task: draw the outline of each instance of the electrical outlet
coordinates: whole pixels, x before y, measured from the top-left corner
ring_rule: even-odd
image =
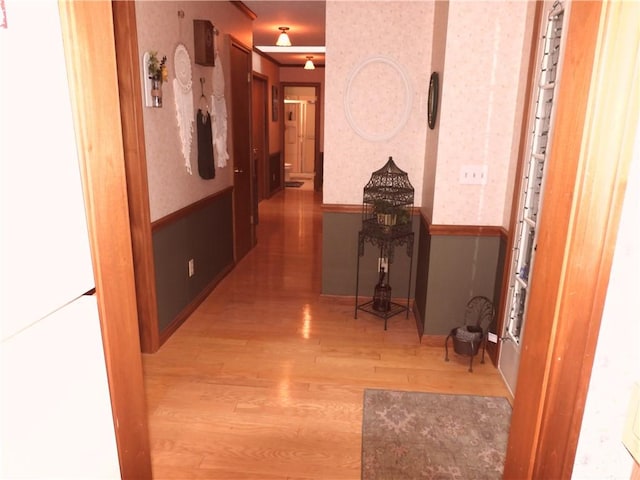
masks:
[[[459,177],[459,184],[468,184],[485,185],[487,182],[488,169],[487,165],[465,165],[460,168]]]
[[[194,259],[190,259],[188,262],[188,273],[189,277],[192,277],[195,273],[195,268]]]
[[[380,257],[378,260],[378,271],[379,271],[384,268],[384,272],[388,272],[388,259],[384,257]]]

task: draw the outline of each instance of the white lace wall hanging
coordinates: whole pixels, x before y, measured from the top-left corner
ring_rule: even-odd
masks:
[[[191,61],[186,47],[182,44],[177,45],[174,55],[174,65],[175,77],[173,81],[174,95],[176,111],[176,116],[181,144],[182,154],[184,158],[186,170],[190,174],[192,174],[191,162],[190,159],[192,139],[194,115],[194,109],[192,89],[192,78]]]
[[[215,155],[217,166],[221,168],[226,167],[229,156],[227,148],[227,116],[226,101],[224,96],[225,82],[221,59],[216,51],[215,65],[213,72],[213,94],[211,99],[211,103],[213,108],[212,123],[212,131]]]

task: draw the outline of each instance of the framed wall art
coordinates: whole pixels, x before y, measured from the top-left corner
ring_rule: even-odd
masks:
[[[279,95],[278,88],[275,84],[272,87],[272,121],[274,122],[278,121],[279,115]]]

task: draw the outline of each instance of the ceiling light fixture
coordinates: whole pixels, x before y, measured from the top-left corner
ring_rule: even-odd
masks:
[[[312,61],[313,56],[308,56],[305,58],[307,58],[306,62],[304,66],[304,69],[309,70],[314,70],[315,68],[315,66]]]
[[[289,37],[287,33],[289,29],[289,27],[278,27],[281,32],[276,42],[276,45],[281,47],[285,46],[287,47],[292,45]]]

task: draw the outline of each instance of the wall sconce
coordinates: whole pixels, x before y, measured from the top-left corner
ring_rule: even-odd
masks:
[[[315,66],[312,61],[313,56],[308,56],[305,58],[307,58],[306,62],[304,66],[304,69],[309,70],[314,70],[315,68]]]
[[[276,46],[280,46],[287,47],[292,45],[289,37],[287,33],[289,29],[289,27],[278,27],[281,32],[276,42]]]

